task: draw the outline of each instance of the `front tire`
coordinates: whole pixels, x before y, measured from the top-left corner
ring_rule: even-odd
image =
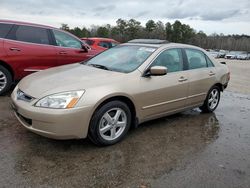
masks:
[[[214,111],[217,107],[219,103],[220,99],[220,88],[217,86],[213,86],[209,91],[203,105],[200,108],[203,112],[208,113],[210,113]]]
[[[4,67],[0,65],[0,96],[4,94],[5,93],[10,90],[12,82],[12,77],[10,72]]]
[[[114,144],[120,141],[121,141],[128,131],[130,127],[131,123],[131,113],[129,107],[124,103],[120,101],[112,101],[105,104],[98,109],[94,114],[91,120],[89,130],[88,136],[93,143],[100,146],[105,146]]]

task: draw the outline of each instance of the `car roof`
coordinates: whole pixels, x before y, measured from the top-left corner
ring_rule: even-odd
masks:
[[[0,23],[13,24],[20,25],[33,26],[45,28],[52,29],[57,29],[57,28],[50,26],[39,24],[32,23],[20,21],[8,20],[1,20],[0,18]]]
[[[87,39],[94,40],[98,40],[109,41],[113,41],[118,42],[113,39],[109,38],[93,37],[85,38],[87,37],[84,38],[80,38],[83,40],[89,40]]]
[[[149,44],[163,44],[170,43],[166,40],[154,39],[134,39],[127,42],[128,43],[134,43]]]
[[[150,42],[148,43],[144,42],[146,43],[140,42],[128,42],[120,45],[128,45],[143,46],[153,47],[158,48],[163,47],[167,47],[172,48],[170,47],[179,48],[190,48],[197,49],[205,51],[205,50],[199,47],[193,45],[178,43],[172,43],[167,41],[167,42],[158,43],[154,43]]]

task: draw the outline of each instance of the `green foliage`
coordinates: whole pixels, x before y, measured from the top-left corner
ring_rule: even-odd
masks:
[[[99,26],[93,25],[89,28],[83,27],[81,30],[78,26],[72,29],[66,24],[62,24],[60,29],[66,30],[79,37],[99,37],[112,38],[120,42],[125,42],[132,39],[139,38],[148,38],[165,39],[171,42],[192,44],[204,48],[208,49],[212,48],[216,49],[235,50],[241,50],[250,51],[250,36],[244,35],[230,35],[218,34],[214,33],[208,36],[202,31],[197,32],[187,24],[183,24],[177,20],[172,24],[168,21],[164,26],[164,23],[160,21],[148,20],[143,27],[140,22],[134,19],[126,20],[120,18],[116,22],[115,26],[108,25]]]
[[[83,26],[82,31],[81,36],[75,35],[77,36],[80,37],[82,36],[83,37],[90,37],[91,35],[88,29],[84,27]]]
[[[172,40],[173,30],[171,23],[167,22],[165,26],[166,35],[166,39],[169,41],[171,41]]]
[[[139,31],[141,27],[140,22],[135,20],[136,19],[130,19],[127,23],[127,27],[126,31],[128,35],[129,39],[133,39],[138,37],[139,35]]]
[[[71,30],[70,29],[68,25],[69,24],[66,24],[62,23],[60,29],[67,31]]]
[[[109,29],[105,27],[99,27],[97,30],[97,36],[107,38],[109,37]]]
[[[146,24],[146,28],[145,28],[148,33],[149,31],[149,33],[155,30],[156,28],[156,23],[152,20],[148,20],[148,22]]]

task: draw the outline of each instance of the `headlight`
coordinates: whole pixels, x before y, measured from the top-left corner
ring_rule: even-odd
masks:
[[[74,91],[66,92],[55,94],[48,96],[45,97],[39,100],[35,105],[37,107],[51,108],[58,109],[64,109],[73,108],[77,103],[81,97],[84,93],[85,91],[83,90],[81,91]]]

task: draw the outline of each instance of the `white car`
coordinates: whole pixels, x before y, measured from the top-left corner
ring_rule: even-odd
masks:
[[[213,51],[209,51],[209,53],[212,57],[217,58],[219,58],[219,52]]]
[[[250,55],[250,54],[246,53],[242,53],[242,54],[237,55],[237,59],[241,60],[245,60],[249,59]]]
[[[230,51],[226,56],[225,54],[225,59],[236,59],[238,54],[240,53],[237,51]]]

